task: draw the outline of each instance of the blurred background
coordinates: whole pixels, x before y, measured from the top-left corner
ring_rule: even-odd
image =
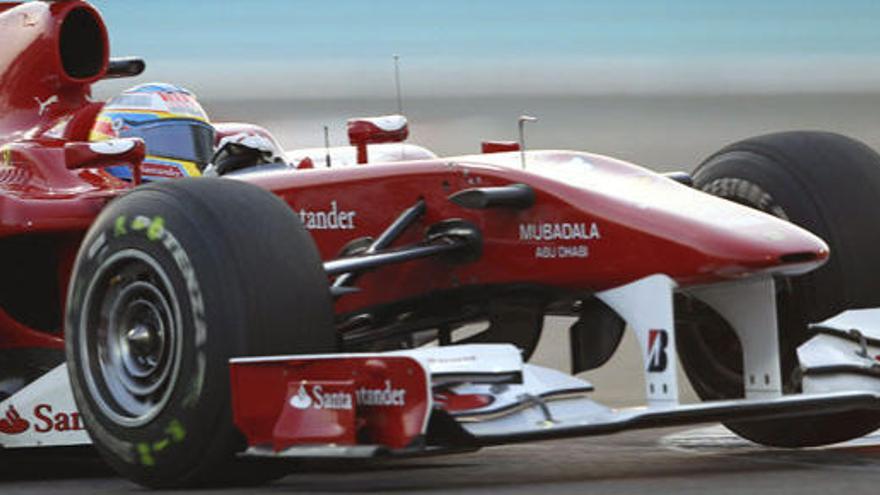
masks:
[[[446,156],[478,152],[481,139],[515,139],[517,117],[525,112],[541,119],[528,127],[528,147],[577,149],[615,156],[658,170],[691,170],[711,153],[738,139],[777,130],[822,129],[846,133],[880,149],[880,7],[878,0],[616,0],[442,0],[226,0],[125,2],[94,0],[108,21],[113,55],[145,56],[148,71],[137,80],[102,82],[95,95],[104,99],[135,83],[162,80],[183,85],[196,92],[215,121],[250,121],[267,126],[287,148],[323,146],[322,125],[330,126],[332,145],[346,144],[345,119],[396,112],[393,55],[399,55],[404,113],[410,118],[411,140]],[[634,404],[643,389],[636,344],[629,331],[621,349],[607,366],[585,375],[598,386],[596,397],[613,405]],[[534,360],[542,364],[568,369],[567,329],[571,321],[550,320]],[[682,379],[684,400],[693,400],[694,396]]]
[[[413,140],[445,155],[477,152],[481,139],[514,139],[517,116],[526,112],[541,119],[528,132],[529,147],[579,149],[608,154],[658,169],[691,169],[707,155],[735,139],[774,130],[816,128],[846,133],[880,146],[880,3],[875,0],[615,0],[506,0],[370,0],[217,0],[128,2],[95,0],[108,22],[113,54],[145,56],[148,70],[137,82],[163,80],[187,86],[199,95],[214,120],[244,120],[266,125],[289,148],[323,145],[322,125],[330,125],[333,144],[345,144],[345,118],[396,112],[393,55],[399,55],[404,112],[410,119]],[[133,80],[100,83],[95,95],[104,99],[132,84]]]

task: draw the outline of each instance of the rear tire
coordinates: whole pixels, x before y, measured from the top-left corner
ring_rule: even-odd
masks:
[[[143,186],[111,203],[98,217],[84,239],[75,264],[68,297],[66,320],[67,361],[76,403],[97,449],[113,468],[131,480],[150,487],[181,487],[262,482],[285,474],[275,465],[239,462],[234,455],[246,447],[242,434],[233,426],[230,402],[228,359],[237,356],[330,352],[336,350],[331,297],[317,248],[295,215],[281,199],[252,185],[227,179],[182,179]]]
[[[875,203],[880,193],[880,155],[861,142],[834,133],[801,131],[771,134],[748,139],[728,146],[706,160],[694,172],[694,187],[707,192],[788,220],[822,237],[830,245],[831,257],[823,267],[799,277],[778,280],[779,292],[777,300],[784,393],[800,393],[796,348],[812,336],[807,327],[808,323],[820,321],[849,308],[880,306],[880,261],[874,249],[880,242],[880,213],[865,207]],[[679,339],[679,353],[684,368],[697,394],[704,400],[743,397],[742,352],[732,330],[722,318],[706,307],[689,311],[680,305],[684,319]],[[834,443],[861,436],[880,427],[880,415],[872,411],[856,411],[779,420],[724,423],[728,428],[743,437],[761,444],[780,447],[801,447]]]

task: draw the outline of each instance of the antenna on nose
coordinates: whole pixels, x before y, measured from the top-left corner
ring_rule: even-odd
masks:
[[[521,115],[518,119],[518,125],[519,141],[521,157],[521,164],[523,169],[527,168],[526,167],[526,163],[524,129],[525,123],[530,122],[538,122],[538,118],[526,115]]]
[[[326,167],[331,168],[331,158],[329,138],[329,129],[327,125],[324,125],[323,128],[324,137],[325,155],[325,161]]]

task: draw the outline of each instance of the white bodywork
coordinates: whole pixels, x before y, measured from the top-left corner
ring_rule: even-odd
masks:
[[[618,288],[598,293],[597,297],[617,312],[632,328],[640,345],[645,369],[647,403],[653,406],[673,406],[679,403],[677,376],[676,370],[677,366],[673,306],[673,293],[676,283],[666,275],[659,274],[650,276]]]
[[[423,347],[415,349],[387,353],[391,355],[399,354],[413,357],[419,360],[432,376],[519,373],[522,368],[522,359],[521,354],[514,346],[493,346],[489,347],[473,344],[437,347]]]
[[[322,168],[326,167],[328,151],[330,156],[331,167],[357,166],[357,150],[353,145],[327,148],[309,148],[289,150],[284,153],[287,161],[297,166],[303,159],[308,158],[313,162],[315,168]],[[368,153],[369,163],[380,163],[432,159],[437,158],[436,154],[421,146],[407,143],[368,144]]]
[[[55,368],[10,397],[0,403],[0,447],[6,448],[83,445],[91,443],[75,405],[68,377],[67,366],[63,364]]]
[[[774,283],[772,277],[765,276],[687,289],[688,294],[701,300],[717,311],[734,329],[743,347],[746,397],[750,399],[773,398],[782,395]],[[676,283],[666,275],[656,274],[614,289],[598,293],[597,297],[617,312],[632,328],[640,345],[646,372],[647,401],[650,406],[673,406],[679,403],[673,301]],[[666,338],[657,332],[666,332]]]
[[[772,277],[766,276],[691,289],[687,292],[708,304],[729,323],[739,338],[743,351],[743,360],[745,393],[747,398],[774,398],[782,395],[781,365],[779,355],[778,332],[775,285]]]
[[[798,357],[804,374],[803,387],[805,393],[820,393],[843,389],[880,391],[880,308],[846,311],[812,327],[820,332],[798,348]]]

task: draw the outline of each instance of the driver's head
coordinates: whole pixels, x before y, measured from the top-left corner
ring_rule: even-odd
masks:
[[[204,110],[190,91],[170,84],[160,83],[149,83],[131,88],[108,102],[98,116],[90,135],[91,142],[122,137],[136,137],[144,140],[147,154],[141,169],[144,180],[199,176],[212,157],[215,132]],[[129,166],[107,167],[108,172],[119,178],[130,180],[132,176]]]

